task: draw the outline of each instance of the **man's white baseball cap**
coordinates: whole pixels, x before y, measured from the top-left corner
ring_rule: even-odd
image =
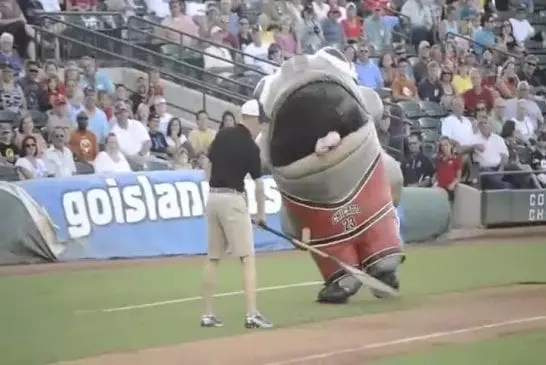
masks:
[[[241,114],[243,115],[255,117],[259,117],[260,113],[258,101],[255,98],[244,103],[241,108]]]

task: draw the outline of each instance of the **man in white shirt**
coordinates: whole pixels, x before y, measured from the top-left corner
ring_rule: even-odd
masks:
[[[535,134],[537,127],[530,118],[527,114],[526,107],[526,103],[523,99],[518,101],[516,109],[516,116],[512,120],[514,121],[516,129],[519,135],[518,137],[525,142],[532,138],[535,138]]]
[[[52,134],[52,144],[44,153],[43,159],[49,176],[60,177],[69,177],[76,173],[76,169],[73,154],[69,148],[65,144],[66,137],[62,128],[55,128]]]
[[[234,70],[234,65],[232,55],[227,48],[213,45],[211,45],[204,50],[204,55],[203,59],[204,63],[204,67],[207,71],[219,74],[223,76],[228,76],[232,74]],[[210,32],[211,41],[221,45],[226,34],[224,30],[218,26],[213,26]]]
[[[521,44],[528,40],[536,34],[534,29],[526,18],[527,10],[526,4],[521,3],[516,12],[515,18],[510,18],[509,21],[511,25],[513,30],[513,34],[516,41]]]
[[[111,132],[116,135],[120,150],[127,158],[127,159],[136,164],[144,166],[146,160],[152,145],[150,137],[146,129],[141,122],[135,120],[129,119],[130,111],[129,106],[124,102],[118,102],[115,106],[116,124],[112,127]]]
[[[167,138],[167,130],[168,124],[173,117],[173,115],[167,112],[167,103],[165,98],[161,96],[156,98],[154,103],[155,107],[155,113],[159,116],[160,120],[159,131]]]
[[[530,86],[527,81],[521,81],[518,85],[516,98],[509,99],[504,102],[504,107],[502,111],[501,117],[503,121],[516,118],[516,113],[518,106],[522,102],[525,108],[525,113],[532,122],[536,129],[544,123],[544,118],[540,108],[535,101],[531,99]]]
[[[170,10],[169,5],[170,1],[166,0],[144,0],[144,1],[149,12],[155,14],[155,16],[162,19],[170,15]]]
[[[502,137],[492,132],[491,124],[488,119],[481,119],[478,125],[479,130],[474,137],[474,143],[476,146],[473,156],[475,161],[479,164],[480,171],[485,172],[502,172],[508,161],[509,153],[506,145]],[[482,176],[482,186],[484,190],[489,190],[510,188],[512,186],[507,182],[503,181],[503,174],[489,175]]]
[[[246,46],[245,50],[244,63],[254,68],[259,69],[265,72],[264,63],[259,61],[260,59],[267,60],[268,58],[268,45],[263,45],[260,32],[257,28],[253,28],[251,32],[252,38],[252,43]]]
[[[450,138],[459,149],[459,153],[470,152],[474,137],[474,130],[472,122],[468,118],[463,115],[464,109],[464,102],[461,96],[453,99],[451,106],[452,113],[442,120],[441,132],[442,136]]]

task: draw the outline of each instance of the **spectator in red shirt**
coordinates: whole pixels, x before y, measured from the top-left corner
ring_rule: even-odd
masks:
[[[64,86],[57,75],[50,75],[47,81],[46,87],[46,91],[48,99],[50,105],[53,105],[53,100],[57,98],[61,95],[65,94]]]
[[[342,20],[341,24],[346,38],[350,42],[356,42],[362,35],[362,24],[359,17],[357,15],[357,11],[355,3],[348,3],[346,7],[346,19]]]
[[[482,86],[482,77],[478,69],[473,69],[470,74],[473,87],[472,89],[466,91],[463,95],[464,102],[466,111],[472,113],[476,112],[478,103],[484,103],[489,113],[493,109],[494,105],[494,98],[492,93],[489,89]]]
[[[448,194],[449,201],[453,202],[455,189],[461,178],[462,170],[462,160],[460,156],[453,151],[452,143],[448,137],[441,137],[439,144],[439,152],[435,160],[435,173],[436,179],[435,186],[445,189]]]
[[[365,15],[368,15],[376,9],[379,8],[384,9],[388,9],[391,2],[390,0],[362,0],[362,4]]]

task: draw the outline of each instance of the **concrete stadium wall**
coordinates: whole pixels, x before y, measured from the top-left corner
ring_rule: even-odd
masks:
[[[177,108],[170,107],[169,112],[174,115],[194,125],[195,117],[194,113],[205,108],[211,118],[215,120],[220,120],[224,111],[229,110],[236,115],[239,113],[239,109],[236,105],[206,94],[204,102],[202,93],[180,85],[168,80],[163,80],[164,91],[164,95],[169,104],[176,106]],[[146,76],[145,72],[129,68],[102,68],[113,80],[116,83],[122,83],[132,90],[136,90],[137,81],[138,77]],[[189,109],[192,113],[186,112],[178,108]]]

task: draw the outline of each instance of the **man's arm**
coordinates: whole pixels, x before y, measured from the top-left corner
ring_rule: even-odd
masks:
[[[262,172],[260,154],[259,148],[255,144],[253,151],[250,163],[250,174],[255,183],[255,194],[257,205],[257,212],[256,216],[258,223],[265,223],[265,200],[264,185],[262,179],[261,180]]]

